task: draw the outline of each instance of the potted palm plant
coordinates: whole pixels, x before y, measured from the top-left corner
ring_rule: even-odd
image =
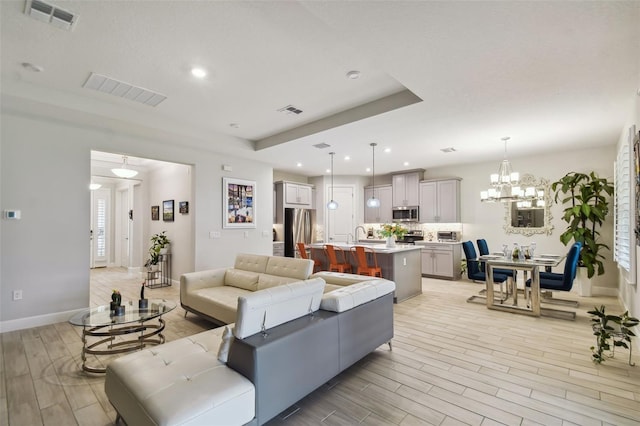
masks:
[[[565,246],[573,241],[583,243],[578,264],[586,269],[589,281],[596,273],[600,275],[604,274],[604,256],[601,251],[610,249],[607,245],[601,242],[599,231],[609,211],[609,197],[614,193],[614,186],[605,178],[601,178],[593,171],[588,174],[573,172],[568,173],[556,182],[552,183],[551,187],[555,194],[554,201],[565,206],[562,219],[568,224],[567,228],[560,236],[560,240]],[[590,285],[589,290],[584,291],[582,295],[590,295]]]

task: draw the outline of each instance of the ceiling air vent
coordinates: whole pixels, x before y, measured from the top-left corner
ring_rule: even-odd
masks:
[[[49,23],[58,28],[68,30],[72,30],[78,20],[78,16],[70,12],[40,0],[27,0],[25,6],[25,13],[33,18],[43,22]]]
[[[325,149],[329,147],[330,147],[330,145],[326,143],[319,143],[312,146],[319,149]]]
[[[106,76],[94,73],[91,74],[83,86],[85,88],[92,89],[119,97],[142,103],[154,107],[164,101],[167,97],[158,93],[110,78]]]
[[[288,114],[294,114],[298,115],[302,113],[303,111],[296,107],[291,105],[289,105],[282,108],[278,109],[278,112],[282,112]]]
[[[458,151],[454,148],[452,147],[449,147],[441,149],[440,150],[445,153],[455,152]]]

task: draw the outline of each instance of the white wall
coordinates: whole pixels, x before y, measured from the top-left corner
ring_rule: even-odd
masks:
[[[90,150],[124,153],[135,156],[193,165],[195,175],[190,207],[195,221],[194,232],[193,263],[184,269],[196,270],[233,264],[237,251],[271,254],[272,202],[272,168],[266,164],[143,138],[89,127],[80,127],[53,119],[44,119],[3,111],[1,118],[0,159],[0,209],[21,209],[23,218],[18,221],[0,220],[0,323],[2,331],[67,320],[69,312],[89,306],[89,255],[88,244],[90,199],[88,185],[90,178]],[[256,228],[244,230],[222,228],[222,176],[256,180]],[[24,298],[20,301],[11,301],[11,292],[16,289],[23,290]],[[220,231],[221,239],[209,239],[210,231]],[[233,172],[222,172],[222,164],[232,165]],[[135,205],[136,211],[148,211],[148,205]]]
[[[151,244],[150,239],[151,235],[164,231],[171,242],[171,279],[179,282],[180,276],[186,272],[193,271],[194,247],[193,243],[194,203],[191,197],[192,177],[191,166],[172,163],[158,168],[147,174],[144,183],[148,188],[148,196],[143,208],[134,217],[134,222],[138,217],[139,223],[147,224],[146,231],[142,240],[143,244],[142,251],[145,255],[140,266],[146,262],[148,250]],[[162,216],[164,200],[174,200],[174,221],[164,221]],[[151,206],[159,206],[161,218],[157,221],[151,221]],[[179,204],[182,200],[189,202],[189,214],[183,214],[179,213]]]
[[[559,240],[560,235],[568,225],[561,219],[563,207],[555,204],[551,205],[552,223],[555,226],[551,235],[539,234],[529,237],[518,234],[506,234],[504,228],[505,205],[500,203],[480,203],[480,191],[489,187],[489,174],[497,172],[501,158],[493,162],[430,169],[425,172],[425,179],[456,176],[461,178],[461,207],[463,227],[462,239],[474,241],[479,238],[486,238],[491,250],[500,250],[502,243],[511,245],[514,241],[525,245],[535,240],[538,253],[563,253],[569,250]],[[537,178],[545,178],[552,182],[572,171],[583,172],[595,171],[600,177],[606,177],[613,183],[613,164],[616,154],[616,145],[602,148],[577,150],[527,158],[509,158],[515,172],[532,174]],[[618,286],[617,267],[612,261],[612,251],[606,251],[605,272],[604,276],[595,276],[593,282],[593,294],[616,295]],[[601,232],[603,242],[613,248],[613,202],[611,208]]]

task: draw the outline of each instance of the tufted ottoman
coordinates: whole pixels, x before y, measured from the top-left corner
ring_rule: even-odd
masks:
[[[250,422],[255,416],[255,386],[247,379],[218,360],[218,352],[224,327],[184,338],[114,360],[107,367],[105,382],[105,391],[113,405],[118,407],[118,416],[127,419],[128,425],[241,425]]]

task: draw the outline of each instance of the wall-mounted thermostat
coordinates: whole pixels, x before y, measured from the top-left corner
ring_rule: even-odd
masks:
[[[21,214],[20,210],[4,210],[3,215],[4,218],[7,219],[17,220],[20,219],[21,215]]]

